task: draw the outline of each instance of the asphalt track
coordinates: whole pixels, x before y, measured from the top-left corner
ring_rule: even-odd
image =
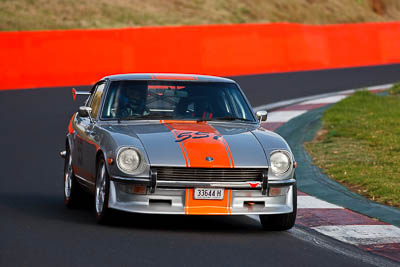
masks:
[[[252,75],[233,77],[246,92],[246,94],[254,107],[279,101],[320,94],[335,92],[348,89],[352,89],[397,82],[400,81],[400,64],[392,64],[390,65],[350,68],[309,71],[283,73]]]
[[[115,217],[115,223],[110,226],[96,225],[93,209],[90,205],[79,210],[68,210],[63,205],[63,162],[57,153],[63,149],[66,130],[70,117],[77,109],[79,102],[72,102],[71,92],[70,88],[43,88],[31,90],[0,91],[0,119],[1,123],[0,140],[0,164],[1,168],[0,191],[0,266],[71,266],[75,265],[100,266],[149,266],[154,265],[171,266],[175,265],[206,266],[226,265],[239,266],[271,265],[280,266],[370,266],[368,262],[385,266],[385,260],[328,238],[322,237],[298,226],[287,232],[263,232],[258,222],[246,216],[148,216],[117,213]],[[254,105],[263,104],[295,97],[327,92],[322,87],[302,93],[295,79],[296,83],[286,87],[264,90],[263,99],[255,88],[264,88],[265,82],[272,78],[265,76],[249,77],[238,77]],[[250,88],[244,79],[264,81]],[[318,81],[318,75],[313,75],[313,82],[323,85],[325,81]],[[381,83],[393,82],[394,77],[390,77]],[[358,86],[374,85],[364,83]],[[335,77],[342,82],[343,77]],[[336,90],[332,85],[330,91]],[[350,88],[342,86],[341,90]]]

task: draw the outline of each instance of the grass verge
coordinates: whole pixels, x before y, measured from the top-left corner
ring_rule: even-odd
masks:
[[[160,0],[78,0],[0,0],[0,31],[55,29],[88,28],[113,28],[156,25],[182,25],[205,24],[238,23],[283,22],[314,24],[326,24],[395,21],[400,20],[400,0],[394,0],[261,0]]]
[[[326,110],[322,120],[323,126],[313,141],[305,144],[306,149],[311,155],[315,164],[321,168],[327,175],[355,192],[380,203],[400,208],[400,85],[396,85],[390,91],[390,96],[378,96],[366,91],[358,92]]]

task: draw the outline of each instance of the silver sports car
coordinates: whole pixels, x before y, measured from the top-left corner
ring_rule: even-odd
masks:
[[[110,219],[110,209],[139,213],[166,214],[259,215],[263,228],[273,230],[286,230],[294,225],[297,207],[297,192],[294,172],[296,165],[293,155],[288,145],[282,137],[261,127],[261,121],[266,121],[267,111],[254,112],[240,87],[230,79],[198,75],[170,74],[124,74],[104,77],[94,85],[90,92],[76,92],[73,88],[73,95],[88,95],[86,102],[71,118],[65,142],[66,150],[60,154],[65,159],[64,178],[64,199],[67,207],[77,206],[88,198],[81,198],[87,191],[94,194],[97,222],[104,223]]]

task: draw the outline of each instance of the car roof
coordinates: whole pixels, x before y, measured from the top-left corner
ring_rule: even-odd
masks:
[[[120,74],[107,76],[102,78],[102,80],[107,79],[114,81],[129,80],[158,80],[181,81],[202,82],[224,82],[235,83],[233,80],[225,78],[213,76],[204,75],[190,74],[185,74],[163,73],[134,73],[130,74]]]

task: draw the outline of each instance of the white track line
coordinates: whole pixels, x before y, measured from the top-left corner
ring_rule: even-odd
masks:
[[[337,95],[335,96],[331,96],[318,99],[311,100],[300,103],[302,104],[327,104],[339,102],[341,100],[347,97],[347,95]]]
[[[311,196],[298,196],[297,198],[298,204],[298,208],[301,209],[343,209],[343,207],[335,205],[330,203],[316,198]]]
[[[311,228],[323,234],[334,238],[344,242],[359,245],[383,244],[386,243],[400,243],[400,228],[392,225],[344,225],[342,226],[325,226],[313,227]]]
[[[362,88],[360,89],[354,89],[335,92],[329,93],[321,94],[305,97],[298,98],[282,101],[277,102],[269,104],[258,106],[254,108],[255,111],[264,110],[270,110],[292,105],[307,101],[309,100],[318,99],[334,95],[343,94],[350,94],[355,92],[357,91],[364,90],[366,90]],[[394,85],[392,84],[384,84],[386,85],[381,85],[369,87],[365,88],[368,90],[385,90],[390,88]]]
[[[367,87],[367,90],[384,90],[389,89],[393,87],[393,84],[385,84],[387,85],[382,85]]]
[[[268,115],[267,123],[282,122],[286,122],[294,118],[303,114],[309,110],[297,110],[295,111],[282,111],[270,112]]]

